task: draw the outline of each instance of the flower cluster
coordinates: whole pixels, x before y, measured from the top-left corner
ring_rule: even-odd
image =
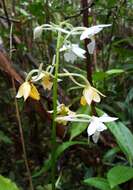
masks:
[[[35,100],[40,100],[40,94],[37,89],[35,85],[34,84],[35,82],[40,81],[41,81],[41,85],[43,86],[44,90],[51,90],[51,89],[53,85],[53,81],[52,83],[53,78],[52,74],[46,71],[44,71],[40,73],[39,72],[39,70],[37,71],[35,70],[35,72],[38,72],[40,74],[37,75],[30,78],[30,72],[29,75],[27,77],[26,81],[19,87],[18,92],[16,96],[16,98],[19,98],[24,97],[24,101],[26,101],[27,98],[30,97]],[[34,71],[33,73],[34,69],[33,71],[31,71],[33,75]]]
[[[44,90],[51,90],[53,85],[53,79],[56,77],[58,83],[58,77],[68,77],[77,85],[81,88],[83,88],[83,92],[79,102],[82,106],[86,105],[90,106],[93,101],[97,103],[101,102],[101,97],[106,97],[90,84],[86,77],[78,73],[71,73],[64,69],[64,73],[59,73],[54,76],[52,72],[56,66],[54,61],[51,67],[50,65],[44,72],[41,67],[41,69],[33,70],[28,74],[24,83],[19,87],[18,92],[16,96],[18,98],[24,97],[24,101],[29,97],[30,97],[36,100],[40,100],[40,95],[35,85],[34,84],[39,82],[43,86]],[[110,24],[104,25],[99,25],[93,26],[89,28],[83,27],[73,27],[65,22],[61,25],[49,24],[45,24],[41,26],[37,26],[34,31],[34,38],[35,40],[41,36],[43,30],[50,30],[62,34],[61,45],[60,43],[60,48],[57,48],[58,54],[64,53],[64,58],[66,62],[74,63],[78,58],[83,59],[87,58],[85,57],[86,51],[79,46],[79,44],[71,43],[69,37],[77,35],[80,35],[80,40],[84,40],[84,39],[88,38],[92,41],[87,45],[89,54],[93,54],[95,47],[96,42],[95,41],[95,35],[101,31],[105,28],[111,26]],[[100,132],[107,129],[104,123],[114,121],[118,118],[107,116],[109,115],[105,114],[100,117],[92,116],[85,114],[78,114],[70,110],[68,106],[65,106],[62,102],[62,104],[58,103],[57,110],[57,116],[55,120],[56,122],[61,123],[65,126],[69,121],[76,122],[84,122],[88,123],[87,131],[88,137],[92,136],[93,141],[96,143],[99,138]],[[82,84],[77,81],[74,77],[78,77],[83,80]],[[53,113],[55,111],[49,111],[49,113]],[[62,26],[68,26],[65,28]],[[56,56],[55,54],[54,60]],[[35,75],[33,74],[38,73]]]

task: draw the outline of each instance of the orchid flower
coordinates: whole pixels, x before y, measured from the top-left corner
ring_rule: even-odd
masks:
[[[94,35],[98,33],[102,30],[103,30],[103,28],[111,26],[111,24],[100,24],[102,25],[98,25],[87,28],[85,28],[80,37],[80,40],[85,40],[83,39],[89,38],[89,39],[94,36]]]
[[[103,114],[101,117],[91,116],[84,114],[78,114],[74,113],[76,114],[72,114],[65,116],[57,116],[56,121],[59,122],[59,121],[62,122],[66,122],[70,121],[75,122],[82,122],[89,123],[87,130],[88,137],[90,137],[92,134],[92,138],[95,144],[96,142],[97,144],[98,138],[99,140],[100,132],[101,132],[107,129],[107,128],[104,123],[109,122],[111,122],[117,120],[118,118],[108,116],[107,114]]]
[[[102,25],[98,25],[87,28],[85,28],[80,37],[80,40],[85,40],[83,39],[89,38],[91,41],[88,45],[87,47],[90,54],[93,54],[95,47],[95,42],[94,35],[98,33],[102,30],[103,30],[103,28],[111,26],[111,24],[100,24]]]
[[[26,101],[27,98],[30,97],[36,100],[40,100],[40,95],[37,89],[33,83],[26,81],[19,87],[18,92],[16,96],[16,98],[19,98],[24,97],[24,101]]]
[[[88,85],[84,88],[83,92],[83,96],[82,96],[80,101],[81,105],[87,105],[85,104],[91,105],[92,101],[96,102],[100,102],[101,98],[100,95],[103,96],[105,96],[95,88],[90,85]]]
[[[104,123],[109,122],[111,122],[117,120],[118,118],[108,116],[107,114],[104,114],[100,117],[92,116],[90,123],[87,129],[88,136],[91,136],[92,134],[92,138],[95,144],[96,143],[97,143],[98,140],[100,135],[100,132],[106,130],[107,128]]]
[[[46,89],[50,90],[51,90],[51,89],[53,85],[52,78],[52,74],[46,71],[44,71],[39,74],[40,75],[34,76],[32,77],[32,81],[37,82],[35,81],[41,80],[41,83],[45,91]]]
[[[75,115],[75,112],[71,111],[68,106],[66,106],[63,104],[59,104],[57,107],[57,112],[58,118],[56,121],[59,123],[63,123],[61,124],[66,125],[68,121],[66,120],[58,119],[60,118],[61,118],[66,116],[71,117]],[[49,113],[53,113],[53,109],[52,111],[48,111]]]
[[[78,44],[71,44],[67,45],[63,45],[63,46],[60,50],[60,52],[65,51],[67,52],[64,53],[64,57],[66,62],[70,62],[74,63],[74,62],[77,58],[78,57],[83,58],[84,60],[85,56],[84,53],[85,55],[86,51],[84,49],[80,48]]]

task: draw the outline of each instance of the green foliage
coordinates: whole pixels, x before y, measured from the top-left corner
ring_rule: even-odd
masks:
[[[14,184],[11,180],[0,175],[0,190],[19,190],[15,183]]]
[[[133,168],[125,166],[116,166],[112,168],[108,171],[107,175],[108,181],[109,183],[111,188],[112,188],[122,183],[126,182],[131,179],[133,179]]]
[[[61,155],[62,155],[65,150],[72,146],[77,144],[78,145],[87,145],[87,142],[73,141],[69,141],[65,142],[63,144],[59,145],[57,149],[56,148],[55,156],[56,162]],[[35,178],[41,175],[45,172],[47,172],[50,168],[51,170],[51,158],[50,158],[44,162],[44,164],[40,170],[35,171],[33,175],[31,176]]]
[[[84,180],[84,183],[87,185],[92,186],[98,189],[103,190],[120,190],[120,188],[118,187],[114,188],[110,187],[110,186],[107,179],[98,177],[92,177],[94,178],[89,178]]]
[[[115,156],[116,156],[119,151],[120,153],[120,148],[119,147],[116,147],[109,149],[105,154],[103,157],[103,161],[105,162],[108,161],[112,162]]]
[[[133,136],[131,132],[123,123],[119,122],[118,123],[114,123],[108,124],[108,127],[112,133],[115,137],[118,144],[123,152],[127,157],[130,163],[132,163],[133,159],[133,148],[132,150],[133,144]]]
[[[124,70],[122,69],[112,69],[105,72],[109,75],[120,74],[124,72]]]
[[[0,141],[1,141],[7,144],[12,144],[12,142],[10,138],[6,135],[2,132],[4,131],[0,131]]]
[[[67,142],[62,143],[64,144],[59,145],[55,153],[55,157],[56,159],[59,158],[62,153],[71,146],[78,144],[85,145],[87,144],[87,142],[73,141],[69,141]]]

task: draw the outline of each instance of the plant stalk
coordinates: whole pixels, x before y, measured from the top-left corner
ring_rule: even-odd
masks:
[[[58,77],[59,61],[59,53],[60,45],[61,33],[59,30],[57,40],[56,55],[55,72],[54,76],[53,91],[53,115],[52,132],[51,138],[52,148],[52,155],[51,153],[52,159],[52,169],[51,173],[52,181],[52,190],[55,190],[55,182],[56,184],[55,178],[56,162],[55,156],[56,146],[56,121],[55,121],[57,114],[57,106],[58,94],[57,90],[58,92]]]

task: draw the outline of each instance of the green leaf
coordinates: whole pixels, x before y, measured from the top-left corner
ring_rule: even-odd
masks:
[[[108,179],[106,179],[99,177],[93,177],[91,178],[85,179],[83,182],[87,185],[92,186],[98,189],[103,190],[118,190],[121,189],[117,187],[112,189],[111,189],[109,184],[107,180]]]
[[[125,71],[122,69],[112,69],[107,71],[106,70],[106,74],[110,75],[123,73]]]
[[[46,160],[45,161],[41,167],[41,168],[34,171],[32,175],[33,178],[39,177],[40,176],[44,173],[50,169],[51,165],[51,159],[50,158]]]
[[[115,186],[125,182],[133,178],[133,168],[124,166],[115,166],[117,167],[112,167],[114,168],[110,169],[107,175],[108,180],[111,187],[111,188],[115,187]]]
[[[14,184],[11,180],[0,175],[0,190],[19,190],[15,183]]]
[[[126,103],[128,103],[133,100],[133,88],[131,88],[128,93],[126,99]]]
[[[106,152],[103,158],[103,161],[110,161],[110,163],[115,156],[120,150],[120,148],[118,147],[114,147],[112,148]]]
[[[102,71],[98,71],[100,72],[95,72],[93,75],[93,79],[95,82],[99,81],[103,81],[106,77],[107,75],[108,74]]]
[[[66,142],[65,142],[58,146],[57,149],[55,153],[55,159],[57,160],[62,153],[68,148],[73,145],[80,144],[84,145],[88,144],[87,142],[75,141],[68,141]],[[41,176],[44,172],[48,171],[51,167],[51,158],[50,158],[46,160],[41,168],[42,169],[40,169],[36,171],[35,170],[32,176],[34,178]]]
[[[132,164],[133,158],[133,136],[130,130],[121,122],[113,122],[106,124],[106,125],[115,137],[118,144],[120,148],[126,156],[130,163],[131,164]],[[99,116],[103,114],[105,113],[101,110],[97,108],[96,109]]]
[[[130,162],[132,162],[133,158],[133,136],[129,129],[121,122],[116,123],[114,122],[110,123],[107,124],[107,125],[110,130],[115,137],[118,144],[121,149],[125,154]]]
[[[70,140],[71,140],[82,133],[87,127],[89,125],[87,123],[77,122],[73,122],[70,127],[70,131],[69,129],[70,133]],[[90,113],[90,109],[89,106],[84,106],[80,108],[77,112],[77,113],[88,114]]]
[[[1,141],[7,144],[12,144],[12,142],[9,137],[4,134],[3,131],[0,131],[0,141]]]
[[[55,153],[55,157],[57,160],[59,156],[68,148],[73,145],[79,144],[86,145],[87,143],[88,142],[74,141],[68,141],[66,142],[62,143],[64,144],[59,145]]]

